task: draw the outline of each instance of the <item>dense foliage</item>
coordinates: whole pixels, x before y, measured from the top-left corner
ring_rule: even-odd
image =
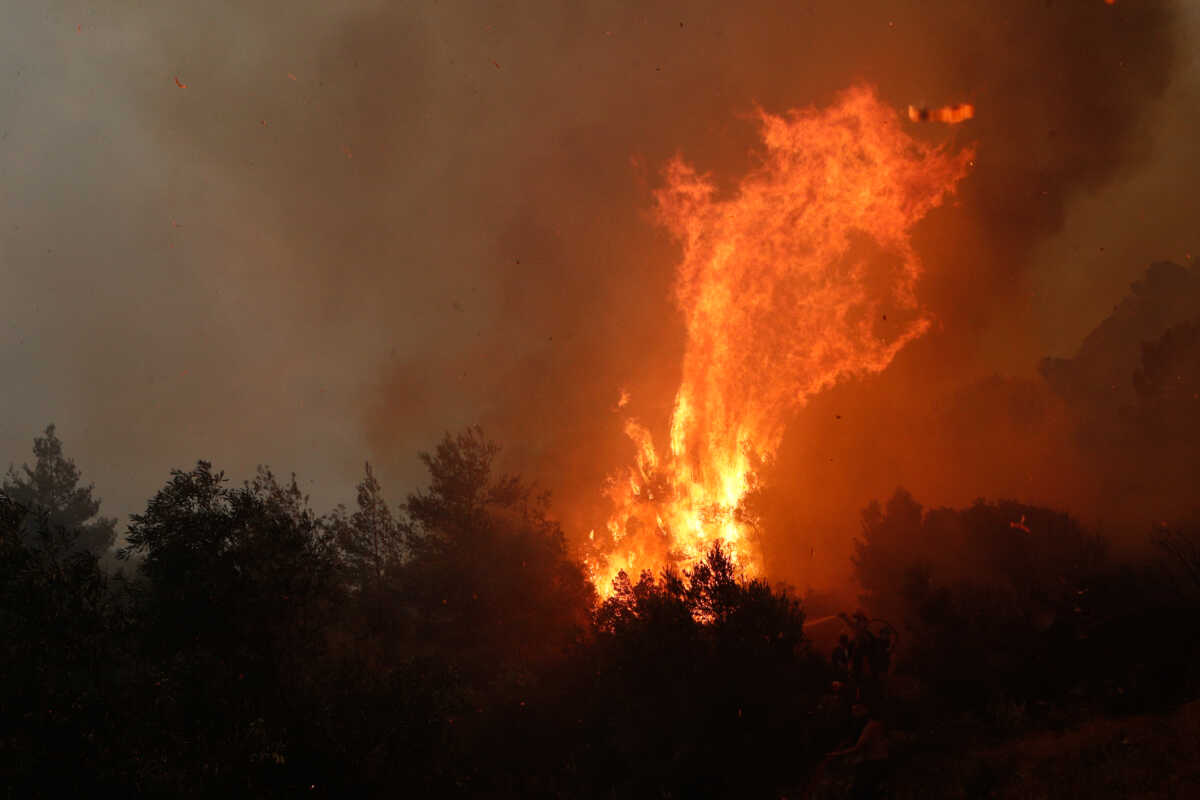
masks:
[[[866,716],[886,722],[910,772],[894,769],[896,788],[959,774],[927,759],[970,743],[1068,726],[1090,716],[1163,711],[1198,694],[1200,570],[1195,539],[1185,530],[1159,530],[1166,570],[1115,565],[1101,541],[1064,514],[1013,503],[979,503],[965,510],[924,509],[905,493],[866,510],[856,560],[865,608],[888,623],[901,642],[891,663],[840,661],[814,642],[801,600],[787,588],[742,578],[719,547],[689,574],[622,576],[602,603],[569,553],[544,496],[518,478],[495,474],[496,449],[476,428],[444,439],[424,460],[431,483],[398,508],[390,507],[368,464],[354,508],[317,515],[298,487],[265,469],[239,487],[206,462],[173,474],[129,525],[116,573],[100,567],[112,528],[50,428],[35,444],[36,465],[8,473],[0,506],[0,784],[8,797],[60,796],[89,792],[179,796],[246,796],[683,797],[874,796],[859,767],[825,755],[854,743]],[[944,791],[959,796],[1007,784],[982,766]],[[867,627],[845,617],[854,648],[872,638]]]

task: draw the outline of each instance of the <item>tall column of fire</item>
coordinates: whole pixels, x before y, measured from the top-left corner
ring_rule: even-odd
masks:
[[[748,576],[762,573],[761,555],[740,510],[761,466],[770,461],[781,440],[787,420],[809,397],[844,378],[883,371],[899,350],[930,326],[915,292],[923,267],[909,240],[912,227],[948,196],[968,171],[973,152],[915,141],[904,129],[904,117],[864,86],[843,92],[830,108],[793,111],[782,116],[760,113],[763,158],[727,199],[718,197],[712,180],[677,158],[666,167],[666,185],[656,194],[658,218],[683,247],[674,292],[687,334],[681,383],[676,394],[666,451],[657,447],[648,429],[630,418],[625,429],[637,448],[633,466],[610,477],[606,493],[614,508],[607,524],[592,531],[587,565],[602,597],[612,593],[612,581],[623,569],[634,582],[642,571],[690,567],[719,539]]]

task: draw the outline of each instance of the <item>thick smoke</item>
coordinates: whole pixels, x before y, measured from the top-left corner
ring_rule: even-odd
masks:
[[[171,468],[205,456],[238,473],[263,460],[330,487],[319,502],[346,496],[364,454],[399,488],[416,479],[415,453],[447,429],[481,419],[515,466],[556,491],[556,508],[571,528],[601,518],[601,482],[630,455],[615,406],[622,387],[632,396],[629,413],[665,424],[678,378],[683,332],[670,298],[678,251],[649,213],[663,165],[680,153],[728,188],[756,161],[753,111],[825,104],[849,84],[872,83],[894,107],[972,102],[978,117],[955,128],[928,125],[919,135],[976,145],[979,161],[953,208],[940,209],[918,232],[916,245],[929,271],[919,293],[939,326],[879,378],[820,397],[797,421],[780,457],[780,481],[797,530],[771,546],[781,574],[802,580],[822,542],[841,560],[844,522],[868,499],[906,482],[928,502],[951,502],[968,489],[957,464],[904,461],[897,442],[881,448],[871,430],[922,451],[920,437],[903,429],[904,414],[926,413],[931,398],[979,391],[977,381],[998,370],[1030,382],[1046,336],[1027,294],[1041,245],[1067,224],[1079,239],[1111,218],[1072,223],[1071,208],[1153,155],[1150,126],[1183,46],[1173,3],[1042,0],[1008,3],[556,3],[300,4],[261,0],[201,5],[62,2],[10,8],[0,50],[5,228],[0,232],[6,291],[0,301],[10,331],[2,350],[10,385],[0,442],[14,455],[51,417],[115,511],[133,510]],[[1055,310],[1082,334],[1099,320],[1072,308]],[[1114,301],[1114,282],[1080,307]]]

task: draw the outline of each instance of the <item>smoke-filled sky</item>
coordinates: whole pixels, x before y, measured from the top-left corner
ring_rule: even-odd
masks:
[[[478,421],[506,447],[507,463],[550,486],[571,531],[597,512],[603,478],[631,458],[615,405],[622,388],[630,392],[629,412],[661,431],[678,381],[684,333],[670,293],[679,249],[650,213],[665,163],[677,153],[728,188],[756,162],[756,111],[828,104],[839,90],[866,82],[892,105],[975,103],[977,118],[960,126],[914,126],[915,136],[976,149],[978,165],[950,205],[930,215],[913,239],[929,270],[917,294],[938,322],[883,375],[839,389],[801,415],[779,463],[804,475],[813,511],[788,518],[829,532],[804,539],[833,549],[865,500],[904,483],[926,503],[962,503],[977,495],[1025,491],[933,457],[910,463],[873,439],[940,397],[969,394],[992,375],[1031,380],[1042,356],[1071,356],[1153,260],[1187,263],[1196,241],[1200,67],[1194,58],[1200,5],[1168,0],[1095,0],[794,2],[397,2],[48,0],[38,3],[4,0],[0,42],[0,462],[25,460],[32,438],[51,420],[112,515],[137,511],[172,469],[206,458],[240,480],[258,463],[297,473],[319,507],[351,499],[365,459],[375,463],[397,502],[421,475],[415,456],[445,431]],[[838,428],[869,418],[856,435],[808,446],[833,415],[832,402],[854,407]],[[1019,499],[1070,502],[1087,493],[1037,484]],[[776,561],[790,578],[803,571],[795,546]]]

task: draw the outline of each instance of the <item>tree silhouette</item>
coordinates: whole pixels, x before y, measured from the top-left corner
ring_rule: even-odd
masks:
[[[127,663],[123,646],[127,628],[125,611],[93,553],[78,546],[79,529],[69,530],[56,523],[45,506],[32,508],[12,498],[0,490],[0,641],[0,741],[0,780],[11,795],[32,796],[78,793],[83,785],[93,785],[110,768],[103,743],[118,736],[108,705],[122,695],[114,677]]]
[[[341,601],[338,555],[325,521],[312,512],[294,477],[282,485],[266,467],[241,487],[230,487],[222,473],[203,460],[191,471],[174,470],[168,483],[150,500],[144,513],[133,515],[123,558],[141,556],[135,589],[145,657],[153,663],[152,726],[164,734],[140,743],[147,753],[174,760],[174,776],[205,775],[202,786],[186,788],[187,793],[225,791],[227,781],[250,779],[297,789],[316,768],[299,757],[316,731],[296,726],[318,702],[311,692],[327,678],[328,635]],[[172,794],[184,790],[172,783],[158,788]],[[251,794],[269,794],[266,783]]]
[[[764,581],[742,579],[718,541],[694,569],[686,573],[642,574],[636,584],[621,572],[614,583],[614,593],[598,608],[596,616],[598,663],[595,691],[605,704],[612,744],[624,762],[616,771],[631,782],[616,789],[617,794],[648,786],[662,796],[745,796],[766,793],[780,763],[804,763],[813,756],[811,719],[824,678],[824,670],[807,649],[803,628],[805,616],[798,599],[785,587],[773,588]],[[787,742],[770,732],[789,730]],[[736,779],[723,764],[737,764]]]
[[[692,797],[844,796],[859,785],[853,764],[817,770],[824,757],[860,737],[849,707],[860,700],[896,734],[896,761],[995,740],[998,720],[1016,732],[1052,714],[1145,713],[1200,694],[1197,592],[1172,590],[1159,572],[1105,569],[1104,547],[1065,513],[1007,501],[926,510],[904,491],[865,510],[855,561],[869,607],[894,607],[905,645],[883,681],[837,675],[805,636],[805,610],[790,588],[744,577],[718,542],[691,571],[617,576],[612,597],[598,604],[580,565],[570,558],[544,492],[495,468],[500,450],[476,428],[445,437],[424,460],[431,482],[393,513],[369,464],[358,488],[356,508],[317,516],[296,483],[265,470],[238,487],[207,462],[175,472],[132,521],[124,558],[138,557],[132,577],[108,577],[51,512],[0,493],[0,784],[13,796],[65,796],[84,793],[180,796],[383,796],[402,791],[423,796]],[[70,499],[77,481],[56,448],[50,435],[39,445],[46,462],[42,483]],[[1180,577],[1196,580],[1196,539],[1163,531],[1160,540]],[[915,796],[925,777],[898,777],[898,796]],[[88,524],[89,500],[61,519]]]
[[[164,641],[207,640],[262,646],[265,641],[285,635],[288,621],[302,620],[333,586],[337,564],[332,538],[322,520],[311,511],[295,480],[281,486],[271,471],[261,467],[256,477],[239,488],[229,487],[222,472],[214,471],[210,463],[202,461],[191,472],[173,471],[170,482],[151,499],[144,514],[132,515],[127,546],[121,550],[120,557],[143,556],[139,571],[151,596],[148,606],[162,625]]]
[[[548,496],[515,477],[494,474],[493,463],[499,449],[476,427],[456,436],[446,435],[433,454],[421,454],[432,479],[428,489],[409,496],[406,508],[411,525],[409,542],[413,553],[400,579],[405,602],[422,621],[424,638],[443,652],[451,652],[474,673],[495,676],[507,665],[528,665],[554,658],[587,624],[594,593],[579,564],[568,557],[564,537],[557,523],[548,516]]]
[[[20,471],[11,466],[0,485],[0,489],[12,499],[36,513],[26,517],[25,534],[27,541],[33,541],[35,521],[42,518],[51,526],[67,532],[73,547],[101,555],[111,547],[115,539],[116,520],[97,515],[102,502],[93,496],[94,485],[80,486],[81,473],[73,461],[65,456],[54,425],[49,424],[42,437],[35,437],[33,449],[35,460],[34,466],[22,465]]]
[[[357,510],[349,514],[344,506],[338,506],[330,521],[338,547],[353,585],[360,591],[379,586],[403,561],[407,552],[405,544],[405,528],[395,517],[384,499],[381,487],[369,463],[366,463],[364,479],[357,485]]]

